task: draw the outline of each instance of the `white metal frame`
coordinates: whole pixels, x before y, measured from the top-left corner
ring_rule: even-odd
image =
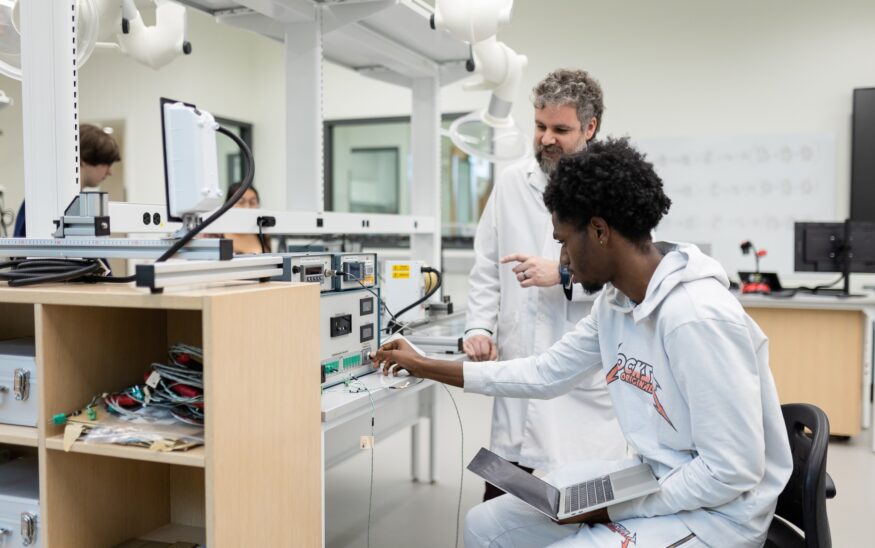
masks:
[[[441,248],[440,129],[440,86],[465,76],[463,61],[467,46],[438,31],[427,30],[431,8],[418,0],[364,0],[356,2],[318,2],[314,0],[233,0],[240,6],[214,13],[218,21],[256,31],[285,42],[287,148],[296,153],[288,155],[286,211],[264,211],[248,214],[231,212],[212,227],[217,232],[258,232],[255,218],[260,215],[276,216],[277,224],[265,233],[348,234],[389,233],[410,234],[413,258],[440,266]],[[323,212],[323,159],[322,66],[326,57],[346,64],[360,73],[412,89],[412,158],[415,172],[412,215],[403,216]],[[75,51],[74,0],[51,2],[22,2],[22,60],[28,76],[23,79],[25,151],[25,177],[29,236],[50,236],[54,223],[78,191],[78,125]],[[165,206],[113,203],[109,206],[114,233],[165,233],[179,228],[172,223],[144,223],[143,212],[157,213],[160,218],[166,218]],[[186,5],[209,8],[207,0],[187,0]],[[367,58],[367,63],[349,57],[350,49],[355,56]]]
[[[258,233],[257,217],[272,216],[277,220],[276,226],[262,229],[265,234],[384,234],[390,233],[429,235],[435,232],[434,217],[426,215],[399,215],[364,213],[349,213],[233,208],[207,228],[208,233]],[[166,234],[181,228],[181,223],[166,222],[166,207],[162,204],[145,204],[110,202],[109,211],[113,233]],[[161,219],[159,224],[153,224],[157,215]]]
[[[49,2],[20,2],[21,16],[21,58],[24,77],[22,77],[25,193],[28,236],[33,237],[50,237],[54,231],[53,221],[59,218],[79,191],[78,106],[76,19],[76,0],[54,0]]]

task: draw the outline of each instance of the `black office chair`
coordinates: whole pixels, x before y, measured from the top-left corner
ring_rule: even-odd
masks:
[[[770,548],[831,548],[831,538],[826,508],[826,499],[834,498],[836,494],[835,486],[826,471],[826,465],[829,435],[829,422],[825,413],[816,406],[808,404],[787,404],[781,406],[790,443],[793,462],[792,474],[778,501],[775,517],[769,529],[765,547]],[[804,536],[794,529],[791,524],[802,530]]]

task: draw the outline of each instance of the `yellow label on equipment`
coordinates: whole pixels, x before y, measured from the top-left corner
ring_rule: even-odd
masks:
[[[410,265],[393,265],[392,270],[392,275],[393,279],[410,279]]]

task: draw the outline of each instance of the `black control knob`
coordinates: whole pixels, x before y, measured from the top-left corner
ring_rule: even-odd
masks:
[[[472,73],[475,71],[476,67],[473,54],[473,47],[469,45],[469,57],[466,63],[466,70]]]

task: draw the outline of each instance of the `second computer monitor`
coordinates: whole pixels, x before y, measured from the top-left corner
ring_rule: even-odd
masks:
[[[875,273],[875,222],[847,221],[843,223],[837,222],[795,222],[795,252],[794,271],[801,272]]]

